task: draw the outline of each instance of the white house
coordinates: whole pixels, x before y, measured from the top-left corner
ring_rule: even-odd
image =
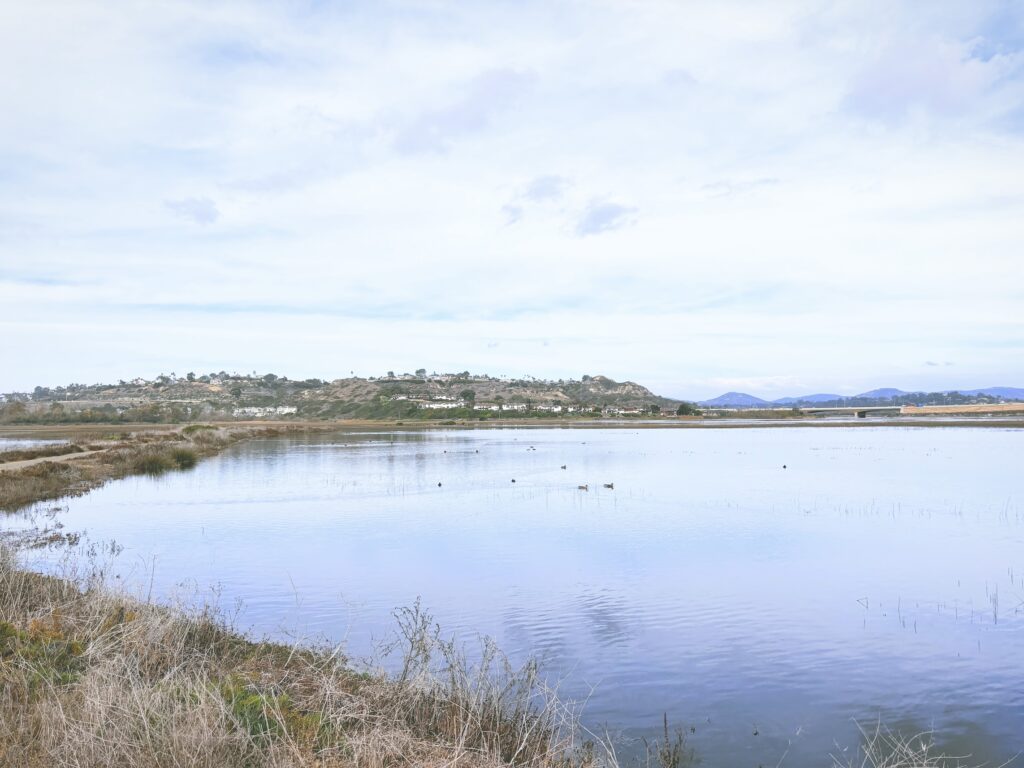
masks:
[[[297,413],[297,407],[293,406],[279,406],[275,407],[242,407],[233,409],[233,416],[264,417],[270,416],[291,415]]]

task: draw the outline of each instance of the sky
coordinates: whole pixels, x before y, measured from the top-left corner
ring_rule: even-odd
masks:
[[[0,391],[224,369],[326,379],[420,369],[559,378],[598,374],[637,381],[666,396],[701,399],[734,389],[768,397],[823,392],[851,394],[883,385],[915,390],[1024,385],[1024,8],[1019,2],[690,2],[650,0],[423,2],[39,0],[0,7]]]

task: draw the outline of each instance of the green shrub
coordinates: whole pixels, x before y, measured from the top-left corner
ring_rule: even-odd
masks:
[[[188,436],[193,435],[202,431],[212,430],[216,430],[217,428],[211,425],[201,424],[192,424],[182,428],[182,434]]]
[[[167,456],[156,454],[150,454],[139,457],[134,463],[133,468],[136,473],[152,475],[158,475],[170,470],[175,466],[171,459]]]
[[[175,448],[170,453],[170,459],[176,465],[178,469],[190,469],[197,465],[198,457],[194,450],[186,448]]]

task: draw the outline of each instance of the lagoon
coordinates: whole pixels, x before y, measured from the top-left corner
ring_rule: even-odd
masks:
[[[241,443],[187,472],[121,480],[66,503],[56,516],[67,530],[83,531],[92,543],[115,540],[122,549],[107,568],[131,589],[165,599],[181,592],[213,596],[252,632],[287,639],[324,637],[365,658],[394,632],[393,610],[419,599],[446,631],[469,643],[479,634],[491,636],[516,661],[538,656],[564,696],[585,701],[584,722],[596,733],[610,732],[627,754],[658,734],[663,716],[690,732],[690,742],[706,765],[823,765],[829,753],[857,746],[856,721],[871,728],[878,719],[905,730],[935,730],[950,751],[1002,763],[1024,747],[1024,523],[1018,465],[1024,430],[991,428],[618,429],[513,429],[361,432]],[[40,567],[51,567],[59,554],[40,555]]]

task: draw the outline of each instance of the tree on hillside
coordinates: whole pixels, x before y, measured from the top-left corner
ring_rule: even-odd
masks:
[[[471,406],[475,404],[476,394],[474,390],[470,389],[467,389],[460,392],[460,398],[464,401]]]

